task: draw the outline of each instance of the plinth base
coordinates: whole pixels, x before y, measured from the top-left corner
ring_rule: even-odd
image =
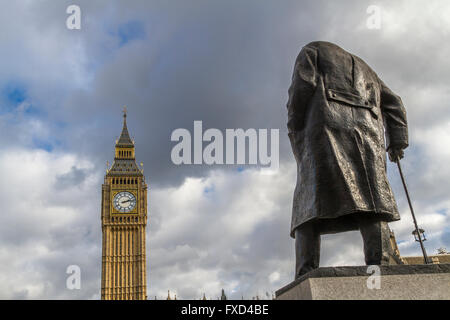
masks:
[[[425,299],[440,300],[450,300],[450,264],[432,264],[428,265],[401,265],[379,266],[379,277],[367,266],[345,267],[331,267],[319,268],[304,275],[276,292],[276,300],[421,300]]]

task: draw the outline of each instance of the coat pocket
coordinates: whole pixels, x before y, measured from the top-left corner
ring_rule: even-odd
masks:
[[[369,110],[374,118],[378,120],[378,115],[374,109],[372,104],[365,98],[358,95],[347,92],[339,91],[332,89],[326,89],[327,99],[333,101],[349,106],[354,107],[364,108]]]

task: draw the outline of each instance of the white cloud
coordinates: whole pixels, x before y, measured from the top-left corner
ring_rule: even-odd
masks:
[[[65,268],[70,264],[86,265],[86,257],[97,258],[99,245],[99,228],[92,224],[100,219],[92,215],[98,201],[98,196],[89,192],[99,184],[99,177],[91,173],[82,181],[70,188],[62,190],[55,187],[58,178],[73,167],[90,171],[93,167],[88,161],[69,154],[53,154],[40,150],[30,150],[15,148],[3,153],[0,157],[0,176],[2,177],[0,187],[0,203],[2,203],[0,233],[0,296],[5,299],[12,298],[76,297],[65,288]],[[95,245],[89,242],[97,239]]]
[[[221,288],[225,288],[228,293],[235,292],[235,299],[243,294],[248,297],[255,294],[257,290],[275,290],[266,281],[276,255],[282,255],[284,259],[290,259],[289,255],[274,251],[276,247],[291,242],[288,235],[290,219],[290,202],[279,200],[292,198],[293,184],[286,181],[296,179],[292,174],[294,166],[290,166],[276,175],[267,175],[259,170],[248,170],[232,173],[220,170],[213,171],[206,178],[189,178],[178,188],[156,189],[150,195],[150,220],[148,245],[150,249],[149,266],[153,281],[150,281],[150,291],[160,295],[168,289],[176,289],[180,298],[201,297],[204,292],[211,297],[220,293]],[[269,228],[274,226],[273,234],[281,233],[285,235],[283,242],[268,246],[262,241],[272,239],[273,235],[266,235],[260,228]],[[248,277],[252,272],[257,274],[256,284],[243,284],[234,278]],[[183,281],[177,283],[178,275]],[[170,277],[164,276],[168,274],[175,275]],[[284,225],[278,222],[284,220]],[[280,207],[279,202],[285,203]],[[156,225],[151,224],[156,220]]]

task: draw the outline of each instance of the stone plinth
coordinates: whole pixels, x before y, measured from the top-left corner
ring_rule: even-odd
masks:
[[[331,267],[319,268],[304,275],[276,292],[276,300],[418,300],[429,299],[450,300],[450,264],[432,264],[430,265],[402,265],[380,266],[380,276],[377,280],[372,272],[368,271],[368,266],[342,267]]]

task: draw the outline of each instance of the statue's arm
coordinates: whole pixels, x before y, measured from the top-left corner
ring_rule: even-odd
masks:
[[[406,112],[401,99],[380,80],[381,92],[381,109],[383,116],[386,133],[387,150],[393,149],[402,150],[408,146],[408,132]]]
[[[288,91],[289,97],[287,105],[288,113],[288,123],[287,125],[290,133],[301,130],[304,125],[304,118],[308,103],[313,94],[317,84],[317,53],[316,49],[308,47],[303,47],[296,60],[292,78],[292,83]]]

